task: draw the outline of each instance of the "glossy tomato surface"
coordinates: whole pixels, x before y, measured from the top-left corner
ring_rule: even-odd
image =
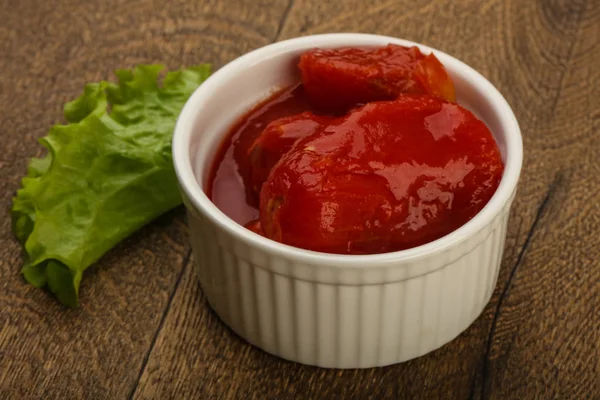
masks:
[[[402,95],[395,101],[369,103],[296,143],[274,167],[262,189],[260,199],[260,221],[265,235],[274,240],[301,248],[332,253],[351,254],[372,254],[399,250],[417,246],[439,238],[464,224],[480,211],[493,195],[500,181],[503,169],[500,153],[488,128],[471,113],[459,105],[429,96]]]
[[[433,54],[425,56],[417,47],[407,47],[391,44],[381,48],[368,49],[354,48],[330,49],[314,49],[303,54],[299,63],[302,80],[310,100],[315,107],[333,112],[345,111],[356,105],[374,101],[396,99],[401,93],[418,94],[429,94],[450,101],[455,101],[455,92],[453,83],[443,66]]]
[[[307,99],[302,85],[295,85],[276,92],[253,108],[239,119],[232,127],[222,144],[215,158],[206,190],[213,203],[222,211],[236,222],[243,225],[249,221],[258,218],[258,194],[254,189],[252,176],[254,170],[249,156],[251,148],[270,123],[279,119],[307,112],[314,111]]]
[[[297,140],[308,136],[318,131],[328,124],[334,118],[325,116],[318,116],[310,112],[306,112],[292,116],[280,118],[268,124],[261,134],[254,142],[248,151],[250,174],[250,179],[253,191],[258,194],[263,184],[267,179],[270,172],[273,167],[285,153],[289,151]]]
[[[500,182],[503,166],[498,148],[486,126],[468,111],[455,103],[454,86],[445,69],[433,54],[423,55],[418,48],[390,45],[380,48],[349,48],[329,50],[315,49],[304,54],[299,61],[302,83],[275,93],[238,120],[221,146],[211,171],[207,191],[212,201],[226,214],[249,230],[274,240],[301,248],[338,254],[371,254],[400,250],[417,246],[444,236],[467,222],[482,209],[492,196]]]

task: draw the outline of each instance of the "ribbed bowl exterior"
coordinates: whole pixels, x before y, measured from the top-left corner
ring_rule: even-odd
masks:
[[[316,366],[336,368],[362,368],[388,365],[421,356],[449,342],[461,333],[478,317],[489,300],[496,284],[503,251],[510,203],[483,229],[447,250],[413,262],[400,262],[382,266],[347,268],[303,263],[248,246],[211,223],[187,202],[191,241],[202,288],[209,303],[224,323],[240,336],[261,349],[286,359]]]
[[[393,37],[353,33],[304,36],[272,44],[247,53],[218,70],[197,89],[185,105],[178,119],[173,138],[173,160],[184,201],[188,209],[191,241],[203,291],[211,306],[225,323],[249,342],[271,353],[290,360],[324,367],[353,368],[380,366],[401,362],[426,354],[455,338],[475,320],[491,297],[497,279],[503,251],[509,209],[514,198],[523,160],[522,139],[518,123],[508,103],[492,84],[472,68],[447,54],[420,44]],[[405,46],[417,46],[426,54],[434,52],[454,82],[458,102],[475,113],[493,133],[505,163],[504,173],[497,191],[480,213],[462,227],[438,240],[414,249],[382,255],[346,256],[321,254],[293,248],[262,238],[238,225],[213,204],[204,189],[210,180],[212,163],[225,134],[236,120],[275,89],[298,82],[296,63],[302,52],[317,47],[323,48],[384,46],[390,43]]]

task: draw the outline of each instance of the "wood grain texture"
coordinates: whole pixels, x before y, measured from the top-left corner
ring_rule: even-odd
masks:
[[[527,390],[540,398],[600,398],[600,248],[598,238],[600,231],[599,181],[600,163],[600,126],[597,115],[600,104],[600,72],[596,67],[600,62],[600,2],[564,4],[544,4],[542,9],[546,24],[563,27],[569,19],[560,20],[568,13],[574,21],[564,30],[574,37],[559,75],[559,95],[552,103],[551,119],[546,131],[546,138],[535,145],[558,172],[547,196],[548,201],[540,215],[540,228],[531,232],[531,241],[519,273],[512,281],[510,296],[506,298],[496,322],[496,329],[489,355],[489,372],[483,392],[493,398],[506,398]],[[566,12],[561,7],[574,7]]]
[[[35,139],[45,135],[51,125],[61,121],[62,104],[78,95],[86,82],[109,78],[112,70],[140,63],[162,62],[173,68],[209,61],[217,67],[238,55],[273,40],[287,3],[274,6],[251,1],[236,3],[236,8],[225,2],[173,2],[167,7],[155,1],[59,1],[49,2],[0,0],[0,112],[2,147],[0,168],[0,398],[30,398],[93,399],[126,398],[135,389],[139,375],[189,253],[187,234],[182,209],[175,210],[139,232],[112,251],[86,274],[81,289],[81,307],[75,310],[66,310],[47,294],[26,284],[19,273],[21,263],[20,248],[11,234],[8,212],[10,201],[25,170],[27,159],[42,152]]]
[[[322,2],[317,0],[170,2],[168,7],[149,0],[90,2],[79,0],[52,2],[0,0],[0,119],[5,150],[0,159],[0,398],[145,398],[254,399],[404,398],[477,399],[600,398],[600,111],[600,3],[596,0],[466,0],[365,2],[361,0]],[[189,251],[181,209],[168,214],[118,247],[92,269],[82,287],[82,308],[66,312],[44,293],[26,285],[18,274],[20,251],[12,237],[6,213],[25,167],[26,159],[40,151],[34,140],[43,135],[51,124],[60,120],[60,105],[77,95],[85,82],[105,78],[111,70],[141,62],[164,62],[172,68],[211,60],[217,67],[245,52],[278,39],[332,31],[353,31],[386,34],[422,42],[450,53],[478,69],[501,90],[517,114],[524,136],[525,156],[522,178],[512,211],[503,263],[495,294],[481,316],[457,340],[426,356],[400,365],[368,370],[324,370],[283,361],[249,346],[224,326],[208,307],[200,289]]]

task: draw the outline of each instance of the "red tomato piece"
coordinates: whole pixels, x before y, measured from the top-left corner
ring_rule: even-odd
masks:
[[[251,171],[250,176],[252,188],[255,193],[259,193],[263,183],[267,180],[269,174],[272,168],[285,153],[289,151],[297,140],[310,135],[329,123],[334,118],[328,117],[322,117],[315,115],[310,112],[305,112],[300,114],[287,117],[280,118],[270,123],[254,142],[248,150]]]
[[[260,221],[266,236],[274,240],[304,249],[343,254],[368,254],[388,252],[414,247],[442,237],[466,223],[482,209],[498,187],[503,170],[501,155],[489,129],[470,112],[459,105],[428,96],[403,95],[394,101],[369,103],[313,134],[298,141],[273,168],[260,194]]]
[[[264,237],[264,233],[261,226],[260,220],[256,219],[257,220],[252,220],[245,224],[244,227]]]
[[[309,98],[314,105],[324,110],[339,112],[345,111],[357,104],[383,100],[393,100],[403,93],[416,94],[429,94],[451,101],[455,101],[455,93],[453,84],[444,67],[433,54],[426,56],[416,47],[407,47],[390,44],[381,48],[367,49],[353,48],[331,49],[315,49],[302,54],[299,64],[302,80]]]
[[[433,53],[428,55],[418,63],[413,76],[417,79],[423,88],[425,93],[433,95],[452,102],[456,100],[454,85],[445,68]]]

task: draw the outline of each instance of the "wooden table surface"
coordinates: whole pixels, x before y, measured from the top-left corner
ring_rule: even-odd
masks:
[[[0,399],[34,398],[57,399],[189,398],[206,399],[379,399],[384,398],[513,399],[600,399],[600,0],[465,0],[345,1],[291,0],[170,1],[0,0],[0,197]],[[395,366],[363,370],[326,370],[283,361],[253,348],[229,331],[207,307],[194,270],[182,208],[168,213],[118,246],[87,272],[81,288],[81,307],[67,310],[46,293],[27,284],[20,275],[21,251],[11,232],[8,210],[29,158],[42,152],[35,139],[45,135],[51,125],[61,121],[62,104],[78,95],[86,82],[110,78],[112,70],[145,62],[162,62],[173,68],[211,61],[216,68],[248,51],[284,38],[334,31],[371,32],[405,38],[431,45],[464,60],[494,82],[515,110],[523,131],[525,155],[522,177],[512,213],[500,276],[493,298],[479,318],[456,340],[427,356]]]

